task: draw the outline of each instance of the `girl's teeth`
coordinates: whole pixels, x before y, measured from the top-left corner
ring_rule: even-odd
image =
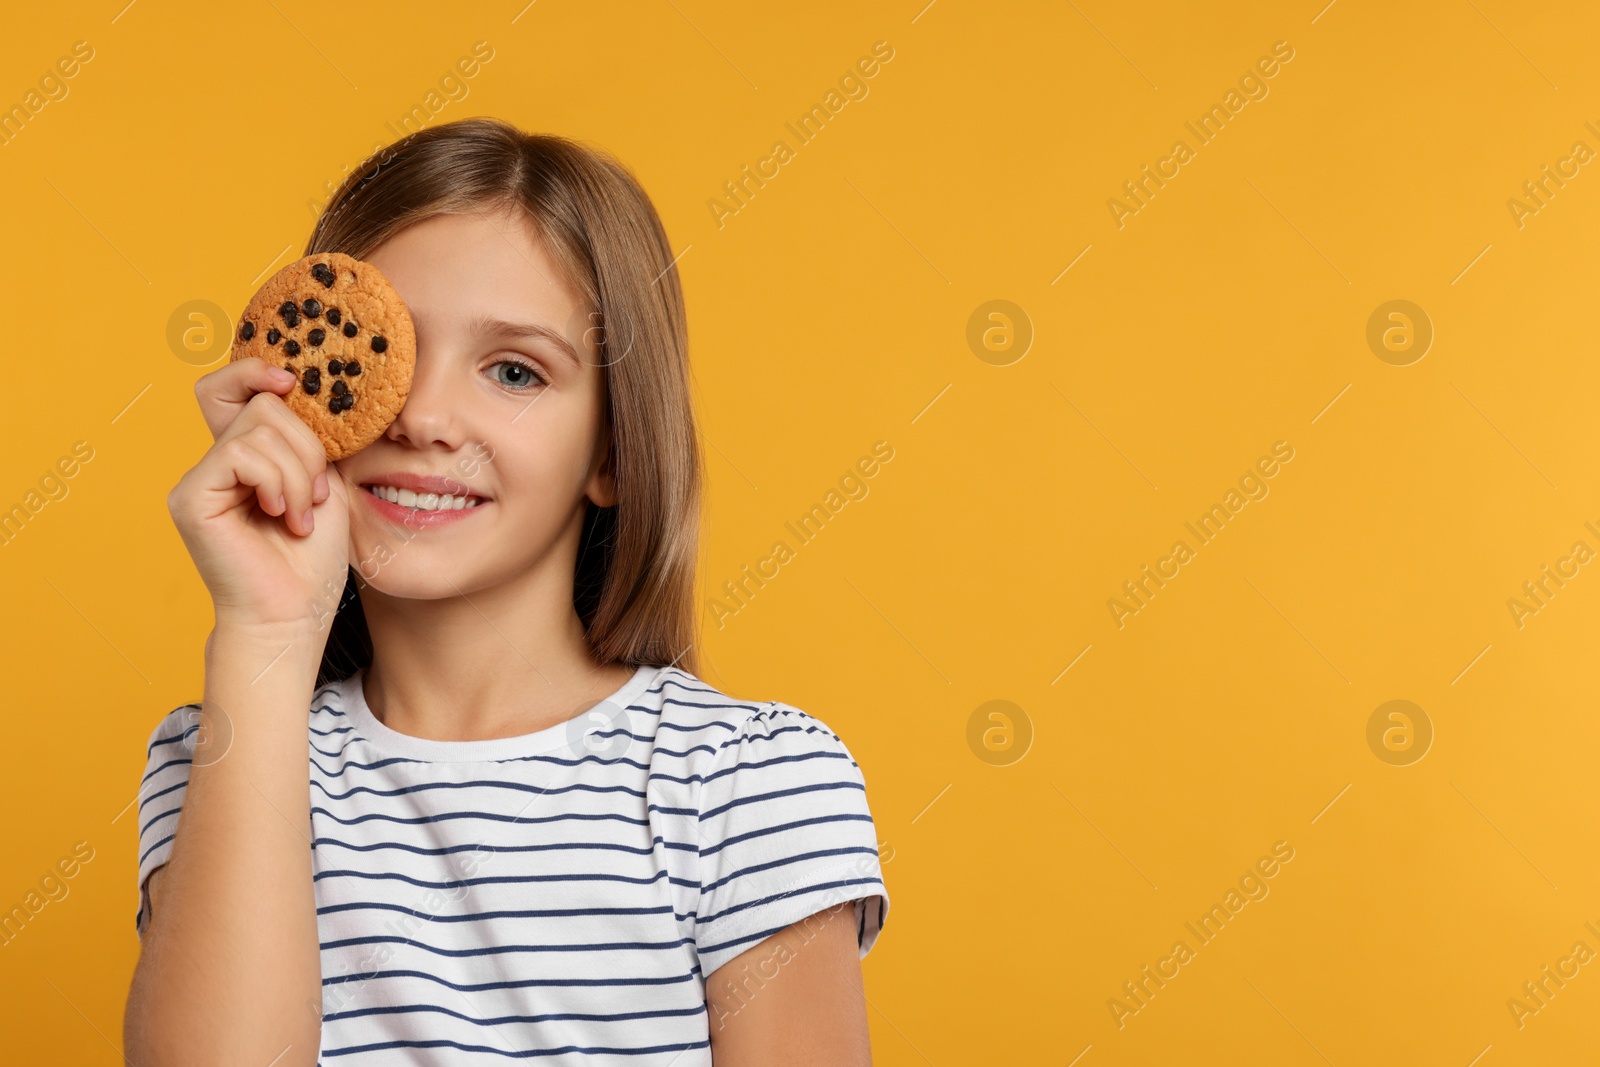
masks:
[[[454,497],[449,494],[440,495],[431,493],[419,494],[412,490],[387,486],[369,486],[369,490],[377,496],[390,502],[420,510],[460,510],[466,507],[479,505],[482,501],[472,497]]]

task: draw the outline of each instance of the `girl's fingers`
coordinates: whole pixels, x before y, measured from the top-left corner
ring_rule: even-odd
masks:
[[[265,409],[262,413],[264,419],[278,431],[297,457],[309,483],[315,486],[317,477],[323,477],[322,487],[312,498],[314,503],[322,503],[328,496],[326,475],[330,466],[324,446],[311,430],[281,399],[259,394],[255,404]]]
[[[247,497],[237,493],[238,488],[252,489],[263,511],[270,515],[281,515],[288,508],[284,495],[284,475],[277,463],[254,447],[251,442],[240,436],[216,445],[194,472],[201,480],[200,489],[225,496],[230,508]]]
[[[269,364],[258,357],[252,356],[237,360],[203,376],[195,382],[195,392],[204,418],[215,439],[219,439],[244,410],[247,403],[256,395],[262,393],[285,394],[295,386],[296,376],[286,369]]]
[[[310,487],[308,501],[304,506],[295,508],[293,514],[298,518],[302,516],[305,507],[324,502],[329,496],[327,477],[332,466],[327,458],[324,446],[302,419],[297,416],[279,395],[264,392],[255,394],[244,403],[242,412],[225,428],[217,444],[243,436],[249,436],[267,432],[286,451],[272,450],[284,463],[285,469],[303,472],[306,484]],[[291,479],[291,484],[298,484],[300,479],[297,475]]]
[[[233,491],[242,485],[251,485],[264,513],[283,517],[290,531],[306,536],[313,529],[312,507],[328,498],[327,472],[330,466],[323,445],[306,424],[288,407],[281,395],[297,385],[293,374],[249,356],[205,376],[196,384],[196,392],[216,439],[212,451],[222,457],[222,468],[210,472],[205,488],[233,497],[233,507],[249,497]],[[223,484],[231,473],[238,481]]]
[[[270,514],[283,516],[291,531],[303,535],[309,534],[313,527],[313,475],[307,470],[305,460],[288,438],[276,425],[260,425],[246,432],[238,439],[247,441],[254,449],[269,459],[279,471],[278,491],[280,495],[270,508],[263,504],[263,508]]]

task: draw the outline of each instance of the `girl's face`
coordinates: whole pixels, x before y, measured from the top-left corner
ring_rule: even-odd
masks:
[[[351,565],[378,592],[409,599],[438,599],[498,585],[531,572],[570,536],[574,551],[587,497],[600,507],[616,503],[605,438],[605,382],[588,326],[590,309],[569,286],[527,218],[503,211],[436,216],[404,229],[365,258],[388,277],[406,303],[416,326],[417,362],[409,396],[397,419],[376,442],[335,464],[351,486]],[[468,493],[480,501],[458,510],[428,512],[381,500],[370,491],[375,484],[405,487],[409,479],[431,479],[436,492]]]

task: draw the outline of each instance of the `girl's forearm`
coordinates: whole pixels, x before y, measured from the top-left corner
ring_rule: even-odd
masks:
[[[202,726],[168,864],[160,869],[161,899],[153,902],[126,1010],[125,1041],[131,1061],[150,1067],[180,1063],[274,1063],[279,1067],[316,1064],[320,1034],[321,974],[310,851],[307,720],[324,634],[237,632],[220,625],[207,642]]]

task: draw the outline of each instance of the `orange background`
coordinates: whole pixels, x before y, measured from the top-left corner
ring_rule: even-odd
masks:
[[[0,40],[0,105],[20,103],[80,40],[94,53],[0,150],[6,225],[0,509],[22,504],[80,440],[94,451],[0,550],[11,751],[0,800],[9,814],[0,907],[18,905],[80,840],[94,853],[0,953],[7,1044],[17,1060],[116,1064],[126,985],[137,955],[134,797],[154,722],[199,694],[210,604],[165,510],[165,494],[210,443],[190,391],[211,351],[169,343],[169,322],[193,300],[237,313],[265,273],[297,254],[328,191],[417,105],[432,123],[484,113],[606,146],[638,172],[680,253],[710,478],[704,569],[706,679],[739,697],[790,701],[839,731],[864,767],[894,904],[865,970],[877,1063],[1200,1063],[1512,1065],[1580,1062],[1600,1035],[1600,967],[1565,963],[1577,941],[1600,953],[1593,670],[1600,578],[1588,563],[1520,623],[1507,602],[1583,543],[1600,552],[1600,484],[1592,412],[1600,178],[1587,160],[1533,214],[1507,205],[1600,128],[1593,5],[1307,3],[1223,5],[815,3],[781,11],[727,2],[354,6],[283,0],[243,8],[113,0],[37,9]],[[711,600],[882,440],[894,455],[738,614],[714,622]],[[1294,453],[1209,544],[1185,530],[1282,440]],[[786,130],[882,40],[894,53],[808,144]],[[1293,53],[1208,145],[1187,130],[1282,40]],[[1204,945],[1187,930],[1280,842],[1293,851],[1215,939]],[[1194,555],[1121,627],[1106,603],[1184,539]],[[1107,202],[1182,139],[1194,154],[1119,227]],[[1428,350],[1368,346],[1368,319],[1393,299],[1422,312],[1379,327],[1434,331]],[[709,204],[782,138],[793,155],[734,213]],[[1182,940],[1194,953],[1142,1006],[1123,990]],[[1578,969],[1535,1013],[1507,1007],[1546,966]],[[431,98],[478,40],[494,58]],[[1407,721],[1368,722],[1390,700],[1414,704]]]

